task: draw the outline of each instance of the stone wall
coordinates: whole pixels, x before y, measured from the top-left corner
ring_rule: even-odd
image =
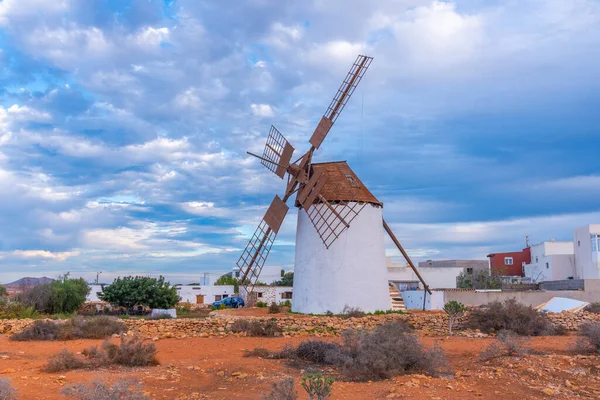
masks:
[[[448,333],[448,318],[445,313],[432,311],[407,314],[393,314],[344,319],[338,317],[283,315],[278,315],[276,319],[277,323],[284,331],[283,336],[336,336],[347,329],[365,328],[372,329],[377,325],[388,321],[399,320],[408,321],[421,335],[442,336]],[[124,320],[131,333],[137,333],[144,337],[156,339],[165,338],[208,337],[234,335],[230,330],[233,323],[240,318],[251,320],[265,320],[271,317],[239,317],[220,314],[216,314],[208,318],[159,320]],[[600,322],[600,314],[582,312],[575,314],[565,312],[558,314],[549,314],[550,319],[555,323],[563,326],[570,331],[576,331],[582,323],[595,321]],[[9,334],[18,332],[32,324],[34,320],[0,320],[0,333]],[[455,335],[476,336],[486,336],[477,332],[463,330],[468,314],[457,321],[455,328]]]

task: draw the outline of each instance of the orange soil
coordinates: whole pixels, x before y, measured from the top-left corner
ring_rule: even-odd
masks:
[[[165,339],[156,342],[160,366],[143,368],[113,368],[91,371],[84,370],[50,374],[41,371],[49,356],[65,348],[75,352],[102,341],[96,340],[79,340],[64,342],[10,342],[5,335],[0,335],[0,378],[9,378],[17,388],[22,399],[64,399],[59,393],[61,387],[70,383],[90,381],[99,377],[111,382],[121,378],[135,378],[140,380],[151,397],[155,399],[258,399],[270,389],[270,384],[288,376],[294,377],[301,399],[308,399],[299,382],[303,371],[287,365],[281,360],[270,360],[243,357],[244,350],[260,347],[276,350],[287,344],[296,344],[304,338],[254,338],[240,337]],[[516,399],[548,398],[541,390],[550,384],[557,398],[597,398],[600,391],[600,377],[597,366],[599,358],[566,356],[570,345],[575,341],[576,337],[546,337],[532,338],[531,347],[547,354],[517,358],[504,357],[486,364],[477,360],[478,354],[494,339],[488,338],[442,338],[423,338],[424,345],[431,346],[437,339],[445,351],[456,376],[430,378],[417,375],[409,375],[378,382],[335,382],[332,399],[469,399],[473,398]],[[241,377],[231,376],[235,372],[242,373]]]

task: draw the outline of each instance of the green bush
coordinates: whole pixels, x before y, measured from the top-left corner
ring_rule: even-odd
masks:
[[[129,309],[135,306],[145,306],[158,309],[169,309],[174,307],[179,301],[176,288],[164,280],[164,277],[155,278],[138,276],[135,277],[130,276],[122,278],[118,278],[111,284],[103,288],[102,292],[98,293],[99,298],[117,307],[124,307]]]
[[[459,317],[463,315],[466,309],[463,304],[453,300],[445,304],[443,309],[449,317],[449,334],[452,335],[452,330],[455,320]]]
[[[0,310],[0,319],[35,319],[40,316],[39,312],[32,306],[27,307],[20,303],[13,303],[2,307]]]
[[[19,296],[17,300],[26,307],[32,307],[41,313],[50,314],[64,313],[71,314],[78,310],[84,304],[86,297],[90,290],[88,284],[83,278],[71,279],[67,275],[51,283],[35,286]]]
[[[290,300],[287,300],[281,303],[279,304],[284,307],[291,308],[292,304]]]
[[[0,286],[0,297],[4,297],[8,296],[8,292],[5,286],[1,285]]]
[[[276,314],[281,312],[281,306],[274,302],[273,301],[269,307],[269,311],[267,311],[271,314]]]
[[[320,372],[315,374],[306,374],[302,379],[302,385],[306,392],[308,393],[311,400],[325,400],[329,398],[331,394],[334,379],[330,377],[323,376]]]
[[[267,303],[265,302],[259,301],[256,303],[256,307],[260,308],[264,308],[267,307]]]

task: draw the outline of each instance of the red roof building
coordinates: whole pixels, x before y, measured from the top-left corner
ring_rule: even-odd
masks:
[[[490,268],[492,273],[503,276],[524,276],[523,268],[523,264],[531,264],[531,255],[530,248],[528,247],[521,251],[515,252],[508,252],[488,254],[487,256],[490,260]]]

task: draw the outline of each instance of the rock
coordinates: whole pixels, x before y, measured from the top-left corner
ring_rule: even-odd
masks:
[[[549,388],[545,388],[541,390],[543,391],[542,392],[547,395],[549,396],[553,396],[555,394],[553,390]]]

